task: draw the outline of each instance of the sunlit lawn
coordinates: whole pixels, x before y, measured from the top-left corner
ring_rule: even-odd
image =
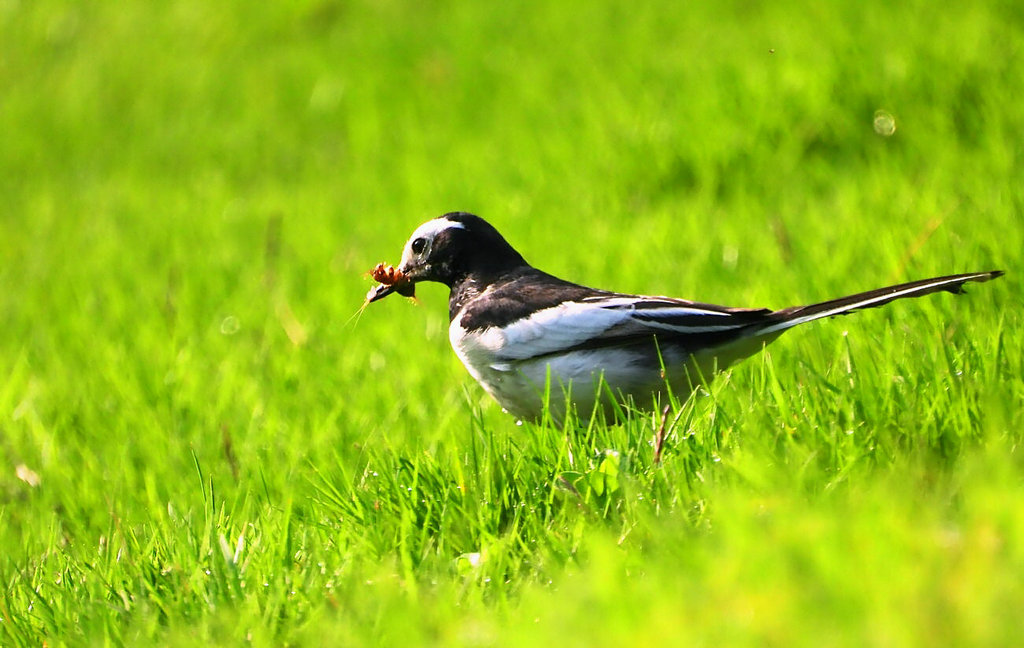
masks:
[[[1018,3],[680,4],[292,3],[74,3],[13,1],[0,10],[0,644],[521,645],[1011,645],[1021,642],[1019,610],[1024,609],[1024,396],[1020,267],[1024,208],[1024,13]],[[661,462],[654,460],[659,414],[633,412],[619,425],[517,425],[472,382],[448,347],[445,290],[423,286],[419,306],[394,297],[357,314],[375,262],[396,262],[408,233],[425,219],[458,208],[482,214],[543,269],[590,285],[736,305],[782,307],[932,275],[1002,268],[1008,275],[959,297],[936,295],[797,329],[670,411]]]

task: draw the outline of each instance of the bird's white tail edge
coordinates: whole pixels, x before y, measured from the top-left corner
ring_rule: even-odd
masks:
[[[1003,271],[997,270],[939,277],[911,282],[877,289],[811,305],[786,308],[775,312],[779,320],[757,330],[754,334],[757,338],[779,332],[815,320],[843,314],[856,310],[881,306],[898,299],[917,297],[940,291],[959,293],[963,292],[963,284],[970,282],[983,282],[1004,275]]]

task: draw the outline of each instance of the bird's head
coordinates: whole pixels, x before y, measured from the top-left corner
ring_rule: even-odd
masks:
[[[382,285],[371,291],[370,302],[376,301],[396,292],[412,296],[415,283],[426,281],[440,282],[450,287],[471,275],[485,278],[526,263],[522,256],[512,248],[496,229],[480,217],[464,212],[453,212],[423,223],[414,231],[405,245],[398,269],[405,278],[404,282],[391,285]]]

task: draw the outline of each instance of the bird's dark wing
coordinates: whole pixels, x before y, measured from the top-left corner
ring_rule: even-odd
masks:
[[[569,352],[646,343],[656,340],[660,343],[671,343],[685,349],[701,350],[727,343],[745,335],[751,330],[765,325],[772,312],[767,309],[735,309],[668,298],[607,294],[591,296],[578,301],[568,301],[537,311],[510,324],[501,330],[502,340],[501,349],[493,349],[503,358],[519,360]]]

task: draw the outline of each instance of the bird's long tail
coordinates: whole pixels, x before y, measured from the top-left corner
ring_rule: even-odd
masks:
[[[810,305],[791,307],[775,311],[772,315],[775,322],[758,329],[756,333],[757,338],[779,332],[813,320],[835,316],[862,309],[878,307],[899,299],[917,297],[936,292],[945,291],[958,294],[963,292],[963,285],[968,282],[984,282],[1004,275],[1002,270],[960,274],[916,281],[878,289]]]

